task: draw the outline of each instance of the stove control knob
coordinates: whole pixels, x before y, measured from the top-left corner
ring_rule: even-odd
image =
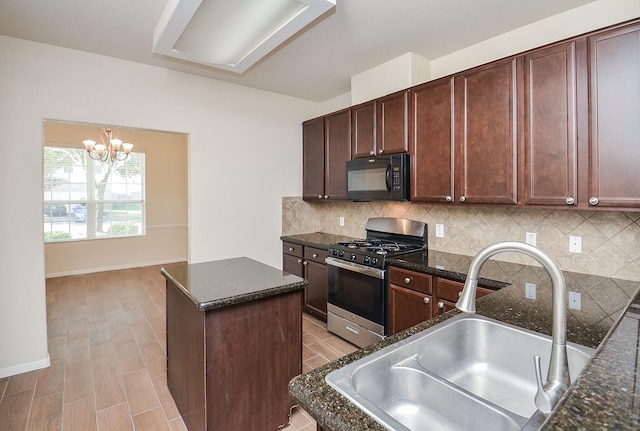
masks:
[[[364,256],[363,261],[363,263],[368,264],[372,263],[371,262],[371,257],[369,256]]]
[[[356,259],[356,254],[351,254],[350,259],[351,261],[355,261]]]
[[[344,256],[344,252],[345,251],[341,250],[339,252],[339,257],[343,257]]]
[[[372,265],[376,265],[378,262],[378,258],[374,257],[370,259],[372,260],[371,261]]]

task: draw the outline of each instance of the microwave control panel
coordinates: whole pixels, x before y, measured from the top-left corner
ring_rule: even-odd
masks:
[[[393,170],[392,177],[392,190],[395,191],[401,190],[401,180],[400,167],[394,166],[392,170]]]

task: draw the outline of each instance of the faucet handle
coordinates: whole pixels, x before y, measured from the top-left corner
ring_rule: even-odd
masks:
[[[552,402],[550,394],[546,391],[544,387],[544,383],[542,378],[541,365],[541,359],[539,355],[536,355],[533,357],[535,370],[537,386],[537,391],[535,397],[535,402],[536,406],[541,412],[546,414],[551,412],[552,408]]]

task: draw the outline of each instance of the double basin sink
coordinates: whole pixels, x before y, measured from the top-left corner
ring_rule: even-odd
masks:
[[[474,314],[462,313],[350,364],[327,375],[325,381],[388,430],[403,431],[432,430],[483,430],[504,431],[538,428],[541,422],[534,400],[537,389],[533,357],[538,354],[541,358],[542,377],[546,380],[552,341],[550,337]],[[567,343],[570,379],[573,383],[595,351],[587,347]]]

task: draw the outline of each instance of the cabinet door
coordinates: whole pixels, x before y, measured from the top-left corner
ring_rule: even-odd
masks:
[[[352,158],[366,158],[376,155],[376,101],[362,104],[352,108]]]
[[[294,275],[304,278],[304,272],[303,259],[300,257],[288,254],[283,254],[283,271],[287,272]]]
[[[328,278],[326,265],[307,260],[305,263],[306,278],[309,283],[306,288],[305,306],[307,311],[319,317],[325,321],[327,317],[328,285]]]
[[[409,133],[408,89],[379,99],[376,104],[377,116],[377,132],[376,136],[377,140],[377,154],[408,153]]]
[[[589,90],[589,113],[590,123],[588,199],[590,206],[621,207],[640,207],[640,24],[636,24],[590,36],[588,40]]]
[[[517,146],[517,131],[516,126],[517,110],[516,85],[517,63],[515,58],[497,62],[461,73],[456,79],[456,143],[457,159],[456,192],[459,202],[497,204],[516,204]]]
[[[525,99],[524,132],[524,180],[521,201],[527,205],[577,205],[577,148],[576,95],[576,41],[534,51],[524,57],[524,95]]]
[[[389,314],[390,336],[426,320],[430,319],[432,315],[431,295],[427,295],[422,293],[390,284]]]
[[[303,122],[303,200],[314,200],[323,199],[324,195],[325,162],[324,121],[324,117]]]
[[[324,176],[325,186],[325,199],[346,199],[346,163],[351,157],[351,110],[349,109],[325,117],[325,172]]]
[[[410,92],[411,106],[410,111],[414,129],[412,138],[411,201],[432,202],[436,203],[453,202],[454,198],[454,121],[453,108],[454,78],[446,78],[414,88]]]

